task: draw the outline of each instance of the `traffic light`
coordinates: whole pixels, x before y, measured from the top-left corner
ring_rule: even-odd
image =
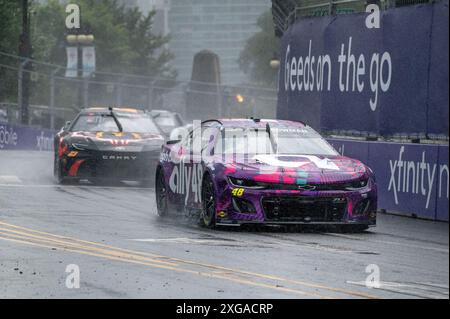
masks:
[[[239,94],[238,93],[235,97],[236,102],[239,104],[243,104],[245,101],[245,97],[243,95]]]

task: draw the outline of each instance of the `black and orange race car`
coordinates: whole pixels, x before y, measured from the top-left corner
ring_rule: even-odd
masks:
[[[148,113],[134,108],[115,108],[99,107],[83,109],[72,122],[68,122],[56,135],[54,141],[54,174],[58,183],[75,182],[86,180],[93,182],[116,181],[139,181],[144,185],[149,186],[153,184],[155,168],[158,162],[161,148],[164,142],[163,133]]]

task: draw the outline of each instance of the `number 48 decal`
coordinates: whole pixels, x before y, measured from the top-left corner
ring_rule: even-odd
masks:
[[[236,197],[242,197],[245,191],[245,189],[243,188],[236,188],[232,190],[232,195]]]

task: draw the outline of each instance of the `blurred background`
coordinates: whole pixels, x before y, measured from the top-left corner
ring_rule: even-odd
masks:
[[[73,118],[80,109],[89,106],[130,106],[149,110],[162,109],[178,112],[187,120],[215,117],[275,117],[276,108],[277,56],[279,40],[275,37],[270,0],[252,0],[243,2],[238,0],[131,0],[78,0],[80,12],[80,28],[68,29],[66,25],[66,6],[70,1],[56,0],[22,0],[18,1],[0,0],[0,121],[55,129],[59,129],[65,121]]]

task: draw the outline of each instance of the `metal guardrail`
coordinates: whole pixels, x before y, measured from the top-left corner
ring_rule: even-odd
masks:
[[[312,17],[334,15],[355,13],[360,12],[364,12],[367,5],[370,4],[378,4],[381,10],[385,10],[391,8],[419,4],[433,2],[437,0],[272,0],[272,12],[276,35],[280,36],[298,19],[304,17]]]

